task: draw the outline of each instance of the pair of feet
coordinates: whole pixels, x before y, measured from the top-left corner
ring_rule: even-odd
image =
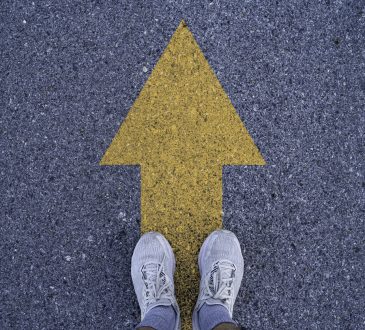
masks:
[[[210,234],[204,242],[200,250],[198,262],[201,277],[200,284],[200,292],[193,313],[193,330],[200,330],[198,314],[204,304],[224,306],[232,319],[233,308],[241,282],[243,274],[244,263],[239,242],[235,235],[227,230],[218,230]],[[132,258],[131,273],[134,287],[141,311],[141,319],[143,320],[145,316],[152,308],[160,306],[172,306],[176,313],[176,320],[174,329],[180,329],[180,313],[174,292],[173,276],[175,271],[175,258],[171,246],[163,235],[156,232],[149,232],[141,237],[135,248]]]

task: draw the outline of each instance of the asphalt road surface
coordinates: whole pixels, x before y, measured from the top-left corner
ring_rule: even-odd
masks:
[[[3,0],[0,4],[1,48],[0,105],[0,329],[132,329],[139,321],[139,311],[130,277],[130,257],[140,234],[140,168],[136,166],[100,166],[99,162],[181,20],[185,20],[265,160],[266,166],[226,166],[223,171],[223,226],[235,232],[244,250],[245,274],[233,317],[247,329],[365,329],[364,276],[364,200],[365,4],[364,0],[276,1],[66,1],[17,1]]]

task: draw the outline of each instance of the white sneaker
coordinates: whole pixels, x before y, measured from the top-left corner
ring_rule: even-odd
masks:
[[[180,329],[180,313],[174,292],[173,276],[175,271],[175,259],[172,248],[164,236],[156,232],[150,232],[143,235],[138,242],[133,253],[131,265],[131,274],[134,287],[141,311],[141,319],[142,321],[148,311],[157,306],[172,306],[176,313],[176,323],[174,330]]]
[[[198,313],[203,304],[213,305],[217,304],[223,306],[228,310],[229,314],[232,318],[234,304],[239,290],[243,275],[244,266],[244,262],[239,242],[236,236],[231,232],[227,230],[218,230],[210,234],[204,242],[200,250],[199,257],[199,268],[201,277],[200,286],[200,291],[198,299],[193,312],[193,330],[200,330],[198,317]]]

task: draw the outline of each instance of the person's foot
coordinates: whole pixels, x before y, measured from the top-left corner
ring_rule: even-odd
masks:
[[[239,242],[236,236],[231,232],[227,230],[218,230],[210,234],[204,242],[200,250],[199,257],[199,268],[201,277],[200,286],[200,291],[198,299],[193,312],[193,330],[201,330],[199,311],[205,304],[205,311],[211,306],[215,309],[222,305],[228,312],[226,319],[232,318],[234,304],[239,290],[243,275],[244,266],[244,262]]]
[[[175,270],[175,259],[172,248],[164,236],[156,232],[150,232],[143,235],[138,242],[133,253],[131,267],[131,274],[134,287],[141,311],[141,321],[152,308],[164,306],[172,306],[176,314],[176,320],[174,329],[180,329],[180,312],[175,298],[174,289],[173,277]]]

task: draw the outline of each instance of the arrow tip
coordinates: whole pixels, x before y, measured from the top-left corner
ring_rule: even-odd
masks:
[[[179,27],[187,27],[187,25],[184,19],[183,18],[180,22]]]

